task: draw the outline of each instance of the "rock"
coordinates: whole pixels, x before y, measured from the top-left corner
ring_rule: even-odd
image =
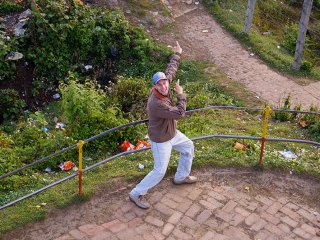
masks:
[[[23,36],[25,32],[25,30],[23,28],[25,25],[27,21],[26,20],[25,18],[23,21],[19,21],[15,26],[14,28],[14,32],[15,36]]]
[[[16,52],[12,52],[8,54],[5,59],[7,61],[15,61],[20,59],[23,58],[24,55],[22,53]]]
[[[20,14],[19,19],[29,19],[30,15],[31,17],[32,11],[29,9],[26,10]]]

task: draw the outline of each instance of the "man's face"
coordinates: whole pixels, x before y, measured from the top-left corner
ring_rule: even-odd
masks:
[[[156,88],[162,95],[167,96],[169,89],[169,81],[166,79],[162,79],[160,80],[159,80],[155,86]]]

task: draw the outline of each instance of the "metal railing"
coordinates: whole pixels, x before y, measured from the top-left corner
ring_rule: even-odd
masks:
[[[1,210],[8,207],[13,205],[18,202],[37,194],[50,188],[54,186],[77,176],[79,177],[79,194],[82,194],[82,173],[90,170],[105,163],[122,156],[143,151],[151,149],[150,147],[141,149],[124,152],[117,154],[113,156],[100,161],[82,170],[82,145],[107,134],[118,130],[127,127],[132,126],[143,123],[148,122],[148,119],[146,119],[137,121],[118,126],[91,137],[85,140],[81,141],[71,146],[65,148],[55,153],[38,160],[23,167],[14,170],[1,176],[0,175],[0,179],[8,177],[25,169],[33,166],[37,164],[45,161],[53,157],[63,153],[71,149],[78,147],[79,149],[79,171],[48,185],[31,193],[17,199],[0,207],[0,211]],[[211,109],[234,109],[241,110],[260,111],[264,111],[265,115],[263,126],[263,132],[261,137],[244,136],[232,135],[221,135],[217,134],[197,137],[190,139],[194,141],[211,138],[234,139],[244,139],[261,141],[260,157],[259,161],[259,165],[262,165],[262,161],[264,148],[264,143],[267,141],[276,141],[287,142],[304,143],[313,145],[320,146],[320,143],[315,141],[300,139],[272,138],[268,138],[266,137],[268,121],[268,117],[271,111],[276,112],[285,112],[292,113],[309,114],[313,114],[320,115],[320,112],[304,111],[293,110],[277,109],[270,109],[269,107],[263,108],[235,107],[236,106],[208,106],[210,107],[201,108],[187,111],[187,116],[193,113]]]

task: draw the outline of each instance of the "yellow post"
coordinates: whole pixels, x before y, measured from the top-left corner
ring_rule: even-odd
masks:
[[[82,193],[82,152],[83,146],[85,143],[86,142],[81,140],[78,142],[79,156],[79,160],[78,175],[79,183],[78,181],[79,191],[79,195],[83,194]]]
[[[262,162],[264,150],[265,138],[266,140],[267,132],[268,120],[270,112],[272,111],[270,107],[268,106],[267,106],[264,111],[265,115],[264,117],[263,128],[261,140],[261,145],[260,154],[259,165],[262,166]]]

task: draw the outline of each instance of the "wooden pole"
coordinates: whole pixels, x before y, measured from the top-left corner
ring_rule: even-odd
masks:
[[[250,31],[251,26],[254,12],[256,1],[257,0],[248,0],[247,12],[246,13],[246,18],[244,26],[244,32],[248,34]]]
[[[295,70],[299,71],[302,63],[303,50],[305,43],[305,39],[308,25],[312,7],[313,1],[314,0],[304,0],[302,12],[300,20],[299,25],[298,37],[296,45],[294,60],[292,67]]]

